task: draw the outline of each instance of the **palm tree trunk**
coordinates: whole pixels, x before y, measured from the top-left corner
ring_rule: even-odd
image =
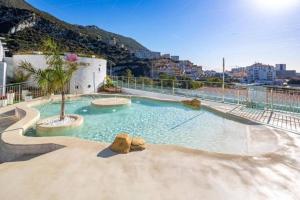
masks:
[[[64,89],[61,93],[62,100],[61,105],[60,120],[64,120],[65,116],[65,94]]]

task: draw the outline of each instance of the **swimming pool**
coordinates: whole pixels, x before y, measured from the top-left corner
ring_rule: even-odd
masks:
[[[68,101],[66,104],[66,114],[78,114],[84,117],[84,122],[82,126],[70,131],[56,132],[54,136],[72,136],[84,139],[111,143],[114,139],[116,134],[123,132],[129,133],[133,136],[142,136],[148,143],[157,144],[173,144],[191,148],[208,150],[218,152],[234,153],[238,152],[243,153],[247,152],[247,129],[244,124],[228,119],[211,112],[203,107],[201,110],[196,110],[185,107],[181,103],[171,102],[165,102],[140,98],[132,98],[131,105],[119,107],[99,108],[91,106],[92,97],[83,97],[77,100]],[[44,105],[40,105],[36,107],[41,113],[41,119],[59,114],[60,102],[53,102]],[[35,129],[31,129],[26,132],[26,136],[36,136]],[[52,136],[45,133],[44,136]]]

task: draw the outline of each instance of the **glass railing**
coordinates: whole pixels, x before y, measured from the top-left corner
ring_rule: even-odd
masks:
[[[222,82],[212,82],[200,81],[184,80],[154,79],[139,77],[130,77],[132,78],[117,76],[113,76],[112,79],[116,87],[127,88],[174,95],[178,95],[187,97],[191,97],[220,102],[240,105],[244,105],[248,107],[259,109],[263,109],[283,111],[287,112],[300,113],[300,89],[294,89],[279,87],[255,86],[249,86],[237,84],[233,84],[225,83],[223,87]]]

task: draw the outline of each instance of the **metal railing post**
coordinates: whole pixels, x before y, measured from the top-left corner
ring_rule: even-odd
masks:
[[[118,77],[114,77],[117,78],[116,82],[116,86],[118,89],[118,79],[119,81]]]
[[[154,83],[154,81],[152,79],[151,86],[151,91],[153,91]]]
[[[174,89],[175,85],[175,81],[173,79],[172,84],[172,93],[174,96],[175,92],[175,87]]]
[[[249,87],[247,87],[246,90],[247,91],[246,96],[246,105],[249,105],[249,101],[250,103],[249,98]]]
[[[19,84],[19,102],[21,102],[21,84]]]
[[[123,88],[124,77],[122,75],[121,88]]]
[[[144,91],[144,78],[142,78],[142,88]]]
[[[291,96],[291,91],[288,91],[288,95],[289,93],[288,98],[288,100],[289,104],[288,102],[289,106],[288,105],[289,109],[290,113],[292,110]]]
[[[266,107],[268,110],[269,106],[269,100],[268,93],[268,89],[266,87],[266,106],[263,106]],[[264,108],[264,109],[265,109],[266,108]]]
[[[129,83],[130,85],[129,81],[129,77],[127,77],[127,87],[130,88],[130,86]]]
[[[137,85],[136,78],[135,76],[135,78],[135,90]]]
[[[240,89],[238,87],[238,102],[237,102],[239,106],[240,102]]]
[[[224,104],[225,100],[225,88],[224,79],[223,77],[222,90],[222,101]]]
[[[273,112],[273,89],[271,89],[271,109]]]
[[[163,89],[163,80],[161,80],[161,92]]]

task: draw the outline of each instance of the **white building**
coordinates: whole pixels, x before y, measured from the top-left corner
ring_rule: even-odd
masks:
[[[229,74],[231,77],[242,80],[247,77],[247,72],[245,67],[234,67],[236,68],[232,68]]]
[[[218,73],[216,71],[212,70],[206,70],[205,72],[204,70],[204,75],[207,77],[213,77],[217,75]]]
[[[6,62],[4,62],[5,51],[2,43],[0,39],[0,96],[5,95],[6,79],[6,74],[7,66]]]
[[[180,59],[180,57],[178,56],[171,56],[171,60],[175,61],[179,61]]]
[[[265,65],[261,63],[255,63],[255,64],[246,68],[247,74],[247,79],[248,83],[257,83],[266,84],[270,84],[274,83],[276,76],[276,72],[274,66],[269,65]]]
[[[146,50],[141,50],[134,53],[134,54],[137,58],[144,59],[159,59],[161,57],[161,53],[159,52],[154,52]]]
[[[275,66],[275,70],[278,71],[286,71],[286,64],[276,64]]]
[[[275,66],[276,72],[276,78],[280,80],[280,79],[284,80],[285,79],[290,79],[297,78],[297,74],[296,70],[287,70],[286,64],[276,64],[276,68]]]
[[[169,54],[164,54],[160,57],[167,59],[170,59],[171,57],[171,55]]]
[[[73,94],[77,93],[80,94],[87,94],[97,92],[98,87],[102,86],[105,80],[107,67],[107,61],[103,59],[83,57],[78,57],[79,68],[74,74],[70,82],[70,92]],[[30,63],[37,68],[43,69],[47,67],[45,55],[14,55],[12,58],[8,59],[9,63],[9,68],[10,76],[13,76],[13,73],[22,61],[26,61]]]
[[[117,40],[114,36],[112,39],[110,39],[108,43],[110,44],[108,45],[115,46],[117,44]]]

